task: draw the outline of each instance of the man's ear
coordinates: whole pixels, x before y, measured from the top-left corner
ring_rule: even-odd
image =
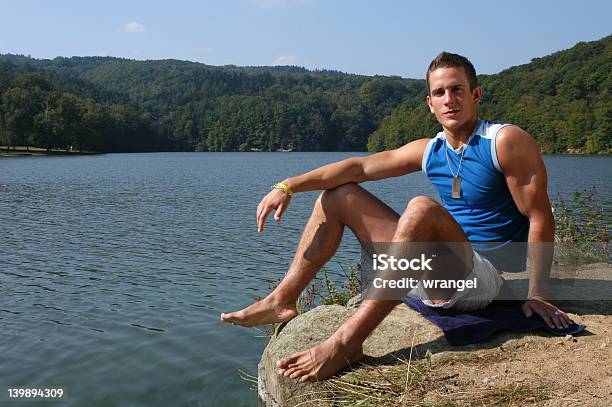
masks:
[[[434,112],[430,97],[429,94],[426,98],[427,104],[429,108],[431,113],[434,114]]]
[[[475,104],[478,105],[480,102],[482,94],[482,91],[480,86],[477,86],[477,87],[473,89],[472,93]]]

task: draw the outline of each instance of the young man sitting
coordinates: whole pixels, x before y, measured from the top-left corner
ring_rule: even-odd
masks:
[[[344,227],[349,227],[362,244],[373,242],[452,242],[469,244],[476,242],[553,242],[554,222],[547,192],[547,173],[537,145],[531,136],[518,127],[478,119],[477,110],[482,95],[473,66],[464,56],[443,52],[432,61],[427,72],[428,106],[444,129],[435,138],[412,141],[400,148],[363,157],[351,158],[324,166],[304,174],[286,179],[265,196],[257,207],[258,230],[262,233],[267,216],[276,209],[274,219],[278,222],[290,203],[293,193],[316,190],[323,190],[315,204],[287,273],[279,285],[264,299],[240,311],[220,314],[222,321],[247,327],[290,320],[297,315],[296,301],[320,268],[332,257],[340,243]],[[364,300],[357,311],[329,338],[316,346],[278,361],[279,374],[302,381],[323,380],[362,357],[362,342],[401,300]],[[431,306],[451,307],[472,310],[486,307],[498,293],[502,283],[499,270],[484,256],[471,249],[461,260],[472,267],[469,271],[478,281],[477,288],[461,291],[448,290],[425,303]],[[439,192],[442,204],[426,196],[418,196],[410,200],[401,216],[358,183],[403,175],[423,170]],[[550,327],[565,328],[571,323],[566,314],[546,300],[545,291],[551,264],[551,256],[530,256],[531,272],[528,296],[523,306],[525,315],[539,314]]]

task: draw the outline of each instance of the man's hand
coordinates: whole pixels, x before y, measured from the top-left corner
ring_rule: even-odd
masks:
[[[572,322],[565,312],[562,311],[541,297],[531,297],[523,304],[522,309],[525,315],[529,318],[532,316],[534,312],[540,316],[550,328],[555,328],[559,329],[568,328]]]
[[[274,189],[264,197],[257,207],[256,220],[257,220],[258,230],[261,233],[264,229],[264,224],[271,211],[276,210],[274,218],[277,222],[281,220],[282,215],[289,205],[292,197],[278,189]]]

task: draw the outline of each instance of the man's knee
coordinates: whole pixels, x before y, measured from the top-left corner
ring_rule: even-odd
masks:
[[[410,200],[406,208],[400,218],[398,224],[398,230],[403,231],[407,231],[422,227],[426,227],[429,225],[433,225],[443,209],[435,200],[427,196],[416,196]]]
[[[443,209],[439,203],[432,198],[428,196],[416,196],[410,200],[403,214],[402,213],[402,217],[409,217],[415,219],[425,219],[440,213]]]
[[[356,200],[355,196],[357,192],[361,187],[354,183],[348,183],[332,189],[323,191],[318,198],[318,202],[323,208],[327,210],[340,208],[344,205]]]
[[[414,196],[407,204],[407,209],[410,208],[414,209],[415,208],[435,208],[441,205],[432,198],[432,197],[424,195]]]

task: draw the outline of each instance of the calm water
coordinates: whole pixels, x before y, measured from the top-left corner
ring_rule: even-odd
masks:
[[[239,369],[256,376],[256,367],[266,342],[258,331],[220,324],[219,312],[242,308],[268,292],[270,284],[283,275],[317,193],[298,194],[280,225],[270,221],[264,234],[256,233],[255,207],[272,182],[350,156],[342,153],[163,153],[14,159],[0,159],[0,251],[2,258],[0,273],[0,386],[59,386],[67,390],[68,398],[62,405],[83,406],[255,405],[257,395],[240,376]],[[602,202],[609,209],[611,201],[612,158],[547,156],[551,197],[596,185]],[[413,175],[364,185],[399,212],[411,196],[434,193],[422,174]],[[330,268],[337,269],[359,259],[359,245],[347,232],[342,251],[331,261]]]

